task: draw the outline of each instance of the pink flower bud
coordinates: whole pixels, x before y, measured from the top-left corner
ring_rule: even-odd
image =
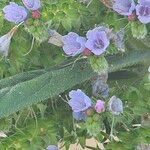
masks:
[[[128,16],[128,20],[131,21],[135,21],[137,18],[137,16],[134,11],[132,14]]]
[[[97,102],[95,106],[95,109],[97,113],[101,113],[105,111],[105,102],[101,100],[97,100]]]
[[[32,12],[32,17],[35,19],[39,19],[41,16],[41,14],[39,10],[36,10]]]
[[[87,48],[85,48],[83,52],[83,55],[86,56],[90,56],[92,54],[91,50],[90,50]]]

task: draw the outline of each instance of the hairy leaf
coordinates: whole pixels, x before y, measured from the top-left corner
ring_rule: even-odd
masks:
[[[37,71],[37,75],[36,72],[32,71],[28,73],[24,73],[8,79],[7,78],[1,81],[0,83],[1,87],[0,94],[0,117],[3,117],[31,105],[47,99],[55,96],[60,94],[78,84],[80,84],[85,81],[96,75],[91,68],[89,64],[86,60],[82,60],[77,62],[73,67],[73,63],[66,65],[62,66],[56,69],[53,69],[49,71],[43,72],[45,71]],[[141,52],[137,51],[138,52],[131,52],[126,55],[123,56],[119,55],[108,59],[109,61],[110,66],[109,71],[112,72],[118,70],[120,70],[125,67],[130,66],[137,63],[141,63],[144,61],[149,60],[150,52],[150,51],[145,51]],[[35,74],[35,78],[33,78],[34,76]]]

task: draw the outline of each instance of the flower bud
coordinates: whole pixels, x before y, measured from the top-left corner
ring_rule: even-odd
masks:
[[[97,113],[101,113],[105,111],[105,102],[101,100],[97,100],[97,102],[95,106],[95,109]]]
[[[8,56],[10,44],[11,43],[11,39],[14,33],[17,29],[17,27],[13,27],[15,28],[11,29],[11,31],[4,35],[0,37],[0,53],[2,53],[6,58]]]
[[[109,101],[109,105],[108,103],[109,107],[109,110],[112,114],[117,115],[121,114],[122,112],[123,114],[123,104],[121,100],[115,96],[112,96]]]
[[[96,97],[100,95],[104,97],[108,97],[109,93],[109,88],[107,82],[106,84],[108,77],[108,72],[104,72],[106,73],[103,73],[98,76],[97,77],[97,78],[92,79],[91,83],[92,87],[92,95]]]
[[[41,14],[39,10],[36,10],[32,12],[32,18],[37,19],[39,19],[41,16]]]
[[[90,51],[88,48],[85,48],[83,52],[83,56],[88,56],[92,55],[91,49]]]
[[[128,20],[131,21],[135,21],[137,18],[137,16],[134,11],[132,14],[128,16]]]

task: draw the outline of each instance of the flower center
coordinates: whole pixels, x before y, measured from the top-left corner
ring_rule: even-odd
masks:
[[[97,39],[96,41],[95,39],[94,46],[95,47],[101,49],[104,47],[104,43],[101,39]]]
[[[72,44],[78,49],[82,48],[81,47],[81,44],[77,42]]]
[[[140,15],[145,16],[149,16],[150,14],[150,7],[146,6],[145,8],[145,6],[141,6],[140,13],[139,11]]]

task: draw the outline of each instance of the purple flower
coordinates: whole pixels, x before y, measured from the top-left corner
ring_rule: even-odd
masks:
[[[63,42],[64,46],[63,44],[63,49],[66,54],[70,56],[74,56],[78,54],[82,53],[85,48],[85,44],[86,40],[85,38],[80,36],[77,34],[73,32],[69,32],[71,33],[68,33],[68,35],[63,36]]]
[[[85,121],[87,117],[86,113],[84,112],[73,112],[73,118],[79,121],[84,120]]]
[[[110,110],[112,114],[117,115],[121,114],[122,112],[123,114],[123,104],[121,100],[115,96],[112,96],[109,101],[109,110]]]
[[[150,0],[139,0],[139,4],[137,4],[136,9],[136,13],[138,17],[138,18],[140,21],[141,22],[144,24],[150,23]]]
[[[27,14],[28,15],[26,10],[23,6],[19,6],[19,5],[13,2],[9,2],[11,3],[3,8],[3,12],[5,13],[5,19],[11,22],[13,22],[17,24],[23,21],[27,18]]]
[[[109,39],[106,32],[105,32],[104,28],[100,27],[98,27],[92,30],[89,30],[86,35],[88,40],[87,41],[85,44],[86,49],[87,48],[96,55],[100,55],[106,51],[106,49],[109,45],[110,44]]]
[[[97,113],[100,113],[105,111],[105,102],[101,100],[97,100],[97,102],[95,106],[95,109]]]
[[[41,3],[40,0],[22,0],[23,4],[25,5],[27,9],[32,10],[32,11],[37,10],[41,7]]]
[[[47,148],[47,150],[60,150],[54,145],[49,145]]]
[[[117,0],[114,2],[113,9],[113,10],[117,12],[122,15],[128,16],[132,14],[132,13],[135,9],[135,4],[134,0]]]
[[[74,112],[83,112],[85,111],[92,106],[92,103],[90,98],[83,92],[79,89],[77,91],[73,90],[70,92],[69,93],[69,97],[71,98],[68,103],[69,103],[69,104]]]

